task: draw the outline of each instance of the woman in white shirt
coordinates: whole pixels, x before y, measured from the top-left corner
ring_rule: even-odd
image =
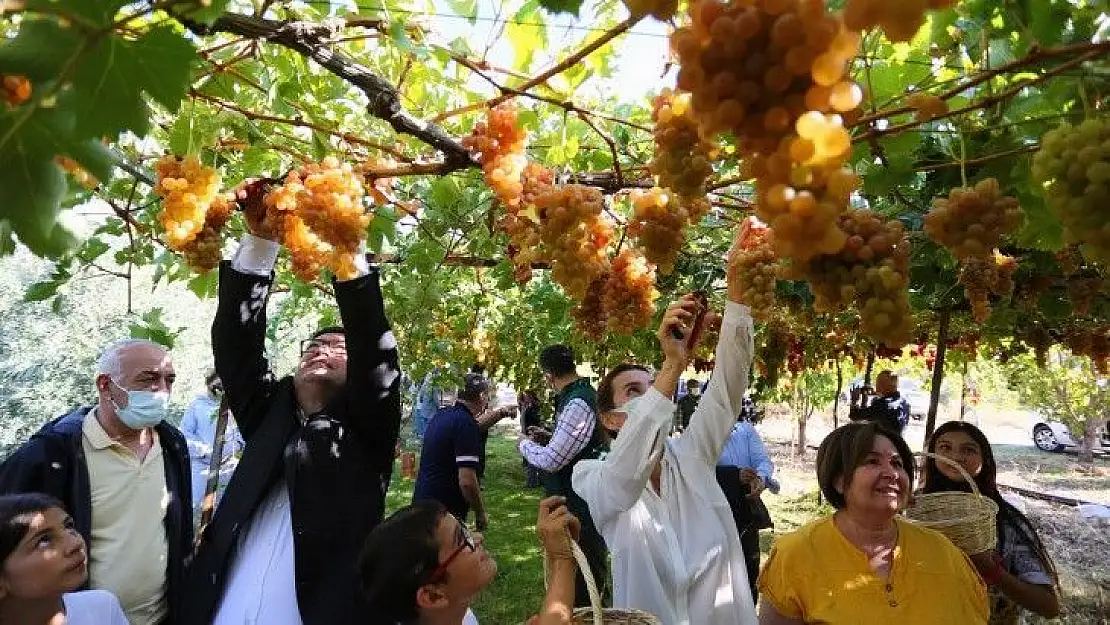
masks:
[[[728,503],[716,481],[715,466],[741,407],[753,352],[752,323],[748,308],[741,304],[739,283],[730,275],[726,308],[717,347],[715,371],[686,431],[677,440],[667,437],[675,407],[671,400],[679,377],[688,365],[689,353],[684,339],[676,339],[670,330],[677,327],[685,337],[698,307],[690,296],[668,307],[657,335],[666,360],[654,380],[643,369],[626,370],[603,383],[598,398],[599,408],[619,406],[601,415],[608,430],[620,430],[607,458],[580,462],[574,470],[573,487],[589,505],[590,511],[613,555],[614,607],[647,610],[669,625],[749,625],[757,622],[739,535]]]
[[[26,625],[127,625],[127,620],[116,597],[109,592],[101,590],[75,591],[86,583],[88,576],[86,547],[70,516],[56,499],[42,494],[18,494],[0,497],[0,623]]]

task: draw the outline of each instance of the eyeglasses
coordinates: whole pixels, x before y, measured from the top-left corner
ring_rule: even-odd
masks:
[[[464,550],[470,550],[472,553],[476,551],[477,545],[472,535],[463,522],[459,521],[455,537],[460,543],[445,560],[442,561],[433,572],[431,577],[428,583],[435,583],[441,580],[446,573],[449,566]]]
[[[316,356],[326,351],[330,354],[345,355],[347,352],[345,341],[337,341],[333,342],[316,339],[307,339],[300,342],[300,353],[302,358],[309,356]]]

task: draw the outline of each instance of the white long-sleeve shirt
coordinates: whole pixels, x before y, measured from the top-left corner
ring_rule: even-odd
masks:
[[[729,505],[716,481],[715,466],[741,407],[754,348],[751,318],[746,307],[729,302],[726,309],[717,348],[715,372],[685,432],[678,440],[667,437],[676,405],[652,388],[634,405],[607,458],[578,462],[573,473],[573,488],[588,504],[593,518],[613,555],[614,607],[647,610],[668,625],[752,625],[758,622],[748,581],[743,551]],[[659,493],[650,484],[651,471],[661,461]]]

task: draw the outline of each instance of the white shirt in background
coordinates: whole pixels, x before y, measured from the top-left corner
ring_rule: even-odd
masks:
[[[730,508],[716,480],[715,466],[740,410],[753,354],[752,323],[747,307],[729,302],[726,309],[716,353],[716,367],[706,391],[681,438],[667,437],[676,405],[653,388],[631,407],[626,421],[606,458],[583,461],[574,466],[573,488],[588,504],[592,515],[612,554],[615,608],[647,610],[668,625],[753,625],[758,622],[748,581],[744,555]],[[649,482],[654,466],[661,461],[660,490],[657,494]]]
[[[66,625],[129,625],[118,600],[112,593],[102,590],[89,590],[63,594],[63,603],[66,615]]]

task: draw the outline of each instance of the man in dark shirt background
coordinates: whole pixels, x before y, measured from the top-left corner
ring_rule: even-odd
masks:
[[[874,391],[875,395],[867,406],[867,398],[871,393],[871,389],[865,386],[853,389],[851,393],[851,406],[849,418],[854,421],[873,421],[895,432],[901,434],[910,417],[910,407],[908,401],[898,393],[898,377],[888,370],[884,370],[877,376]]]
[[[699,380],[694,379],[690,379],[685,382],[686,390],[686,394],[681,397],[677,402],[677,406],[679,413],[679,425],[683,431],[689,426],[690,420],[700,400],[701,389]]]
[[[484,376],[474,373],[467,373],[454,405],[440,409],[432,419],[425,432],[413,500],[437,500],[461,521],[465,522],[470,511],[474,511],[476,528],[482,532],[488,525],[488,519],[481,493],[478,472],[483,454],[482,430],[476,418],[486,412],[490,402],[490,383]]]

